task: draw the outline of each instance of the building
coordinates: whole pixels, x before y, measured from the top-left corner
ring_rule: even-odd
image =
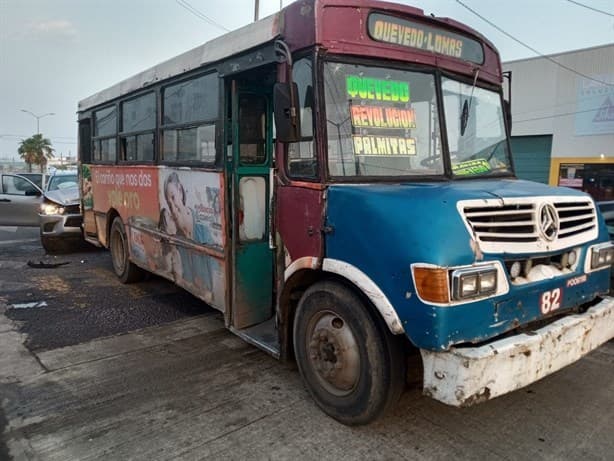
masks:
[[[512,147],[518,177],[585,190],[598,200],[614,200],[614,44],[572,51],[546,56],[513,61],[502,64],[505,71],[512,71]]]

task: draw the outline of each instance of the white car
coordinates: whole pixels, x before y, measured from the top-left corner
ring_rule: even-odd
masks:
[[[18,174],[0,174],[0,226],[39,226],[39,218],[38,214],[42,200],[43,191],[38,186],[28,179]]]
[[[57,170],[48,178],[40,208],[40,233],[42,245],[48,253],[66,251],[82,241],[82,215],[80,211],[80,199],[78,183],[78,175],[76,170]]]

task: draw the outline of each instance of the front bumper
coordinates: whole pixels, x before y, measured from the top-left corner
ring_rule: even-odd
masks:
[[[39,214],[41,235],[47,237],[78,237],[82,234],[81,225],[83,220],[81,215],[67,214],[69,215],[47,215]]]
[[[452,348],[444,353],[421,349],[424,368],[424,394],[449,405],[463,407],[482,402],[528,385],[574,362],[614,337],[614,298],[607,297],[582,314],[571,314],[529,334],[524,333],[501,339],[480,347]]]

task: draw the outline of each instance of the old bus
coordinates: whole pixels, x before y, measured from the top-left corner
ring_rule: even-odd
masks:
[[[278,358],[296,360],[301,376],[317,404],[329,415],[347,424],[366,424],[395,404],[410,372],[422,373],[424,393],[447,404],[466,407],[527,385],[575,361],[614,336],[614,300],[606,296],[614,250],[594,201],[579,191],[516,180],[510,155],[508,106],[503,97],[503,79],[498,51],[486,38],[452,19],[428,16],[416,8],[369,0],[299,0],[273,15],[218,38],[88,97],[79,103],[80,164],[84,232],[88,241],[110,249],[113,269],[122,282],[135,282],[147,271],[168,278],[222,313],[229,330]]]

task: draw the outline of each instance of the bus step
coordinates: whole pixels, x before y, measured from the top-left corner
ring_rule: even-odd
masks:
[[[275,323],[275,317],[273,316],[268,320],[256,325],[247,328],[237,329],[230,327],[230,330],[247,342],[261,349],[276,358],[280,358],[280,347],[278,333]]]

